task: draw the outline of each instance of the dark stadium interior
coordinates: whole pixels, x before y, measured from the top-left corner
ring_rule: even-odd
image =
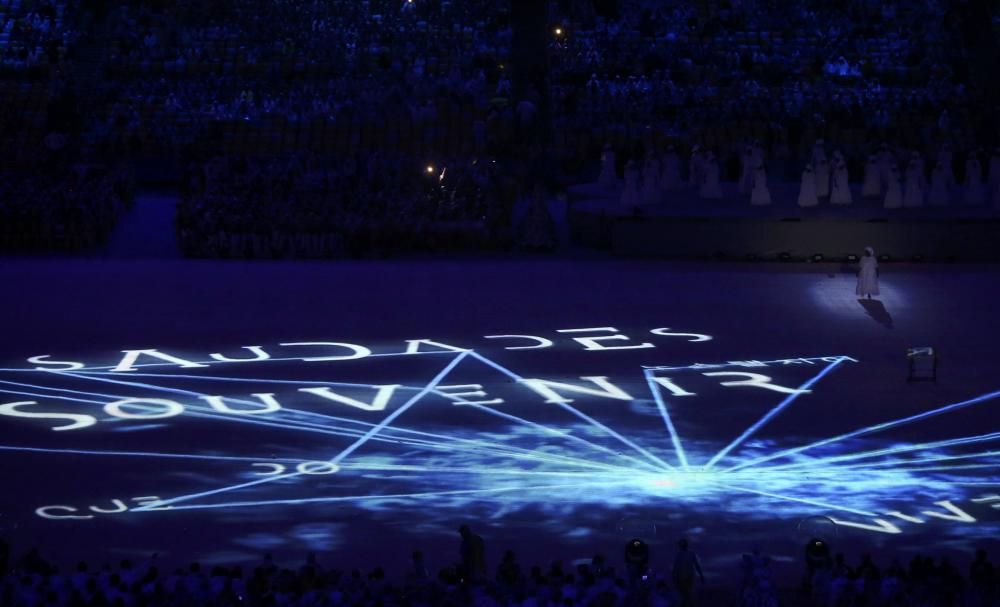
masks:
[[[0,433],[0,607],[651,606],[1000,606],[1000,408],[999,356],[1000,88],[996,79],[1000,5],[982,0],[689,0],[142,0],[0,0]]]

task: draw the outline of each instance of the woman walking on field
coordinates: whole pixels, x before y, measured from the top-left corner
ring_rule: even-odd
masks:
[[[878,265],[873,247],[866,247],[864,256],[860,259],[856,292],[859,297],[864,297],[871,299],[873,295],[879,295],[878,274]]]

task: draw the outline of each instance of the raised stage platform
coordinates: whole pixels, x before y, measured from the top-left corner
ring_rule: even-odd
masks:
[[[855,186],[853,205],[836,207],[823,200],[818,207],[802,208],[796,204],[798,183],[778,184],[771,187],[773,205],[751,206],[747,197],[739,195],[736,184],[724,183],[722,200],[701,200],[691,188],[668,193],[662,203],[630,207],[620,204],[620,190],[587,183],[570,188],[568,220],[573,240],[579,244],[612,250],[615,254],[680,259],[777,259],[806,260],[818,254],[829,260],[844,259],[849,254],[860,254],[866,246],[873,246],[879,254],[895,259],[999,261],[1000,251],[995,240],[1000,232],[1000,210],[990,206],[961,206],[958,192],[951,206],[895,209],[883,209],[881,200],[863,199]]]

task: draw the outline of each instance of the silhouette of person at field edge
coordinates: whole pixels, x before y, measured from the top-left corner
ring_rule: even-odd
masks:
[[[462,525],[458,530],[462,539],[460,546],[460,573],[462,581],[466,584],[480,582],[486,579],[487,572],[485,556],[485,544],[483,538],[475,533],[466,525]]]

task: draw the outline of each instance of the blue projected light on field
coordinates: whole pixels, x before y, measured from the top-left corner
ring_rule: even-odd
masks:
[[[975,488],[1000,486],[1000,453],[988,444],[1000,440],[1000,425],[956,436],[932,436],[922,443],[898,439],[891,431],[936,417],[995,403],[1000,391],[989,392],[899,418],[808,438],[767,438],[774,425],[858,361],[846,356],[631,367],[627,378],[587,375],[544,379],[525,375],[474,349],[455,349],[369,355],[391,365],[419,354],[422,380],[405,382],[341,381],[332,366],[308,366],[309,379],[290,378],[285,365],[304,358],[268,358],[263,373],[243,378],[217,369],[235,369],[240,360],[199,360],[180,370],[168,362],[136,364],[124,374],[109,365],[66,370],[0,369],[0,393],[17,396],[18,402],[0,405],[0,423],[31,423],[67,443],[0,444],[0,453],[138,462],[158,460],[180,466],[212,466],[212,474],[124,510],[128,515],[167,516],[174,511],[264,510],[340,503],[365,512],[381,513],[408,507],[464,509],[488,502],[498,517],[531,510],[562,518],[575,509],[604,512],[627,508],[662,509],[667,499],[699,513],[728,512],[746,517],[827,515],[839,525],[873,533],[902,533],[906,527],[935,519],[979,524],[993,505]],[[227,443],[187,453],[151,438],[186,420],[224,425],[222,431],[269,437],[267,445]],[[701,401],[704,385],[716,391],[712,404],[723,413],[727,405],[716,394],[739,404],[750,421],[725,436],[691,433],[693,404]],[[71,437],[103,429],[110,433],[103,449],[80,447]],[[150,438],[149,448],[116,448],[122,432]]]

